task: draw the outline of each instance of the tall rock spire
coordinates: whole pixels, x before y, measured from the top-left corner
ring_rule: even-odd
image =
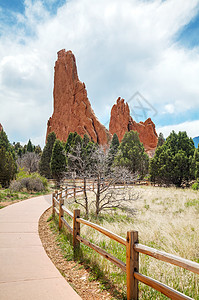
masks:
[[[54,111],[52,117],[48,120],[47,131],[47,137],[50,132],[54,131],[58,139],[66,141],[70,132],[76,132],[83,137],[85,133],[96,142],[103,145],[108,144],[111,138],[111,134],[109,132],[98,120],[95,115],[88,98],[85,84],[80,81],[78,77],[75,56],[71,51],[65,51],[64,49],[58,52],[58,58],[55,64],[54,83],[54,89],[53,93],[54,99]]]

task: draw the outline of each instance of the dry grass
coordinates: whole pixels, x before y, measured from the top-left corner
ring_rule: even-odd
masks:
[[[139,233],[139,239],[140,243],[198,262],[199,260],[199,192],[186,189],[166,188],[142,186],[137,186],[132,188],[134,192],[139,193],[139,199],[131,204],[136,212],[132,215],[117,210],[113,212],[104,213],[100,219],[100,224],[106,228],[124,237],[125,237],[128,230],[137,230]],[[159,261],[144,255],[140,255],[140,272],[164,283],[178,290],[195,299],[199,299],[199,276],[192,273]],[[81,226],[81,234],[102,247],[106,249],[125,262],[125,248],[103,236],[103,235],[86,226]],[[106,274],[109,274],[110,279],[116,282],[120,288],[125,288],[125,275],[110,263],[100,257],[96,254],[92,254],[91,258],[94,264],[96,261]],[[166,297],[144,285],[140,284],[140,299],[166,299]]]

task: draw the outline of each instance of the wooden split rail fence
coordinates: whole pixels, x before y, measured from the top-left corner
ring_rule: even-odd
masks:
[[[75,186],[67,188],[59,192],[57,190],[52,196],[52,212],[53,216],[58,215],[59,219],[59,229],[61,229],[63,224],[73,236],[73,243],[74,251],[80,247],[80,242],[89,247],[110,261],[125,272],[127,277],[127,300],[138,299],[139,297],[138,283],[139,281],[151,287],[172,299],[180,300],[183,299],[193,299],[158,281],[139,273],[139,252],[157,259],[185,269],[197,274],[199,274],[199,264],[195,262],[161,251],[155,249],[141,244],[139,244],[138,233],[137,231],[128,231],[126,239],[98,225],[84,219],[80,217],[80,209],[75,209],[73,213],[64,206],[64,200],[68,197],[75,197],[77,193],[82,192],[82,189],[78,189],[78,191]],[[123,245],[126,247],[126,264],[107,252],[103,249],[80,236],[80,224],[86,225],[96,230]],[[73,228],[68,224],[64,217],[64,213],[71,217],[73,220]]]

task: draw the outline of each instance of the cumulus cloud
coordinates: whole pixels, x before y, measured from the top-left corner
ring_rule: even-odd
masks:
[[[63,48],[72,50],[76,56],[80,80],[86,83],[89,98],[97,116],[103,124],[109,119],[110,109],[120,95],[127,100],[138,90],[160,111],[170,114],[180,113],[190,109],[199,109],[199,94],[198,85],[199,63],[199,48],[186,49],[180,44],[176,42],[176,35],[199,12],[199,0],[186,1],[178,0],[169,0],[165,1],[157,0],[150,1],[132,0],[103,0],[99,1],[83,0],[70,0],[57,9],[56,14],[50,13],[42,1],[25,0],[25,14],[15,14],[16,26],[0,26],[1,31],[0,44],[0,121],[4,126],[11,139],[22,139],[26,140],[31,137],[43,144],[47,120],[52,113],[53,68],[57,51]]]
[[[196,121],[189,121],[174,125],[169,125],[161,127],[158,127],[157,130],[158,133],[162,132],[165,138],[170,134],[173,129],[177,134],[180,131],[186,131],[188,135],[188,136],[193,138],[199,135],[198,132],[199,124],[199,120],[194,120]]]

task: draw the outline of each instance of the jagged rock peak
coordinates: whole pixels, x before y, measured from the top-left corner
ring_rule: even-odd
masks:
[[[130,112],[128,104],[123,101],[125,100],[120,97],[117,100],[116,104],[113,105],[111,112],[111,116],[109,126],[109,130],[111,134],[117,133],[120,143],[126,131],[130,131],[129,130],[128,128],[131,121]]]
[[[96,142],[103,145],[108,144],[111,138],[111,135],[108,131],[97,119],[91,107],[87,94],[85,84],[79,80],[77,70],[75,57],[71,50],[66,52],[64,48],[58,52],[58,58],[55,64],[54,77],[54,89],[53,93],[54,99],[54,111],[52,117],[48,120],[47,131],[47,136],[50,132],[54,131],[60,140],[66,141],[70,132],[76,132],[83,137],[85,133]]]
[[[144,146],[146,151],[148,151],[156,148],[157,144],[158,138],[155,128],[155,125],[151,119],[152,118],[148,118],[145,122],[142,122],[136,123],[130,115],[130,112],[129,107],[127,102],[126,104],[123,98],[122,100],[119,96],[115,105],[113,105],[111,112],[110,124],[109,125],[109,130],[112,135],[115,133],[117,133],[120,143],[125,133],[131,130],[137,131],[139,134],[140,141],[142,142]]]

